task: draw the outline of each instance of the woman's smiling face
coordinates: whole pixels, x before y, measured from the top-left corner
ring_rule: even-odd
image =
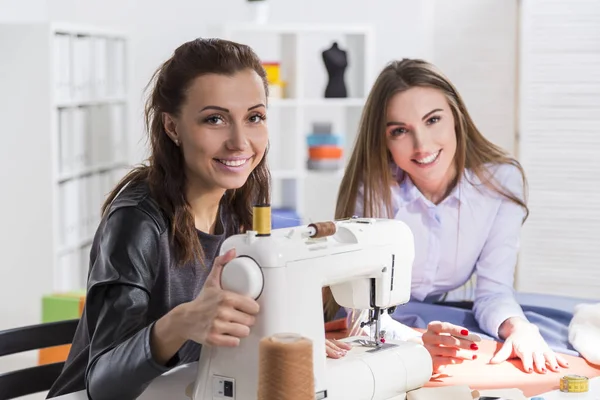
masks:
[[[414,87],[396,94],[389,101],[386,112],[386,139],[387,147],[396,165],[410,176],[419,189],[439,187],[454,176],[454,158],[457,146],[454,118],[446,97],[442,92],[436,89],[427,87]]]

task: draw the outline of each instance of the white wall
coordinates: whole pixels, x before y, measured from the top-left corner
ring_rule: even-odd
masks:
[[[434,53],[433,61],[450,79],[457,87],[463,98],[472,117],[484,136],[511,153],[515,153],[515,145],[517,109],[516,93],[517,87],[518,11],[518,0],[454,0],[450,1],[438,0],[435,6]]]
[[[47,17],[47,0],[0,0],[0,23],[9,22],[25,22],[44,21]]]

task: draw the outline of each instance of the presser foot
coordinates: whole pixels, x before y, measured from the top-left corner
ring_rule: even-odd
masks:
[[[375,352],[390,348],[397,347],[397,344],[387,342],[385,343],[378,343],[372,340],[364,339],[357,339],[353,341],[353,342],[358,344],[364,347],[370,347],[371,349],[366,351],[369,352]]]

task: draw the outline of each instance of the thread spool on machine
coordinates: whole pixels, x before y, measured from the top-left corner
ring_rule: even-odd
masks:
[[[271,233],[271,208],[270,204],[258,204],[253,207],[253,225],[252,230],[256,232],[256,236],[260,237],[265,236],[269,236]],[[309,224],[304,235],[313,239],[321,238],[334,235],[336,233],[337,229],[335,222],[331,221],[325,221],[323,222],[318,222]]]

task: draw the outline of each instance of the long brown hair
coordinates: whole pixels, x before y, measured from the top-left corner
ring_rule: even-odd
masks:
[[[511,164],[518,168],[523,178],[523,194],[528,190],[524,172],[519,162],[508,155],[506,151],[487,140],[476,127],[467,110],[465,103],[455,87],[439,70],[429,63],[422,60],[404,59],[388,64],[379,75],[367,99],[362,115],[355,145],[344,174],[338,194],[335,215],[336,219],[349,218],[354,214],[360,186],[363,190],[363,205],[362,216],[369,217],[393,218],[391,195],[391,186],[397,183],[397,179],[392,170],[393,161],[386,144],[385,129],[387,105],[393,96],[414,87],[427,87],[439,90],[444,94],[453,113],[457,143],[456,153],[454,159],[457,175],[447,193],[451,192],[458,183],[465,169],[471,170],[476,177],[489,188],[525,209],[525,220],[529,213],[525,199],[520,198],[499,185],[486,165]],[[339,308],[334,299],[329,288],[324,288],[325,316],[327,320],[332,319]]]
[[[268,98],[268,88],[266,74],[259,58],[249,46],[219,39],[203,39],[199,38],[186,43],[177,48],[171,57],[156,70],[148,84],[147,89],[154,84],[145,106],[145,120],[151,152],[146,164],[135,168],[122,179],[108,196],[102,208],[102,214],[106,213],[111,203],[122,189],[129,183],[144,181],[148,183],[152,194],[170,222],[171,230],[171,240],[175,250],[177,264],[181,265],[187,262],[203,259],[203,253],[197,233],[191,208],[185,197],[187,181],[185,174],[183,154],[168,136],[164,128],[162,117],[163,113],[178,115],[186,99],[186,91],[197,77],[211,73],[230,75],[240,71],[249,69],[254,71],[262,78],[266,95]],[[269,203],[270,199],[269,185],[270,177],[265,155],[241,188],[225,192],[225,198],[242,229],[252,227],[252,206],[256,203]]]

